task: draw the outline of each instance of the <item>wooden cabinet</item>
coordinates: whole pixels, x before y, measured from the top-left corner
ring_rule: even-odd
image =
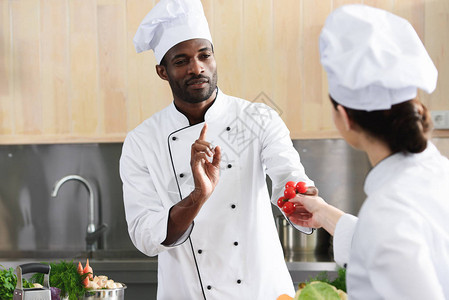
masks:
[[[152,51],[136,55],[132,40],[138,25],[156,1],[142,0],[0,0],[0,144],[35,143],[97,142],[123,141],[125,134],[145,119],[171,102],[171,93],[167,83],[158,78],[155,72],[155,61]],[[439,71],[438,89],[431,95],[422,94],[421,98],[431,110],[449,110],[449,85],[445,84],[449,79],[449,2],[445,0],[366,0],[362,1],[332,0],[202,0],[212,33],[218,67],[219,86],[225,93],[253,101],[264,102],[276,109],[289,127],[293,138],[332,138],[338,136],[331,119],[331,108],[327,95],[326,76],[319,62],[318,37],[326,16],[338,6],[350,3],[363,3],[387,9],[411,21],[427,48]]]

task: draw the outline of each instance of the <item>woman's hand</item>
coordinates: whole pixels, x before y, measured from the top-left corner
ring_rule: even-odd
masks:
[[[319,212],[322,208],[322,206],[327,205],[323,199],[316,194],[311,195],[307,194],[297,194],[295,198],[288,200],[295,205],[296,208],[294,212],[288,215],[289,219],[294,223],[300,226],[314,228],[319,228],[323,226],[320,219]]]
[[[308,191],[307,194],[297,194],[297,196],[289,201],[295,204],[296,210],[288,216],[291,222],[300,226],[314,228],[318,228],[322,227],[333,236],[337,222],[344,213],[344,212],[331,205],[327,204],[323,199],[316,194],[310,196]]]

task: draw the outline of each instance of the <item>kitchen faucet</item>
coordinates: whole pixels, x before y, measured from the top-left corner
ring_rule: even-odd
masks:
[[[95,199],[94,195],[93,190],[89,182],[84,178],[78,175],[69,175],[62,178],[56,182],[53,188],[51,195],[52,197],[56,197],[59,190],[62,185],[66,182],[70,180],[74,180],[79,181],[84,184],[87,189],[89,194],[88,211],[88,223],[86,237],[86,247],[87,251],[93,251],[97,249],[97,242],[103,232],[107,229],[107,225],[103,224],[96,228],[95,221]]]

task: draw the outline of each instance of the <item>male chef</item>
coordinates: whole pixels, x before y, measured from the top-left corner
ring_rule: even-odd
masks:
[[[288,130],[279,116],[267,106],[226,95],[217,86],[217,70],[212,40],[200,0],[162,0],[152,9],[139,26],[134,41],[137,52],[153,49],[157,62],[156,71],[160,78],[168,82],[173,93],[173,102],[166,108],[156,113],[129,133],[124,143],[120,164],[120,172],[123,183],[125,212],[131,240],[139,250],[149,256],[158,256],[158,299],[262,299],[272,300],[283,294],[294,296],[294,287],[286,265],[272,214],[271,203],[276,203],[287,181],[305,181],[311,187],[314,183],[306,176],[298,154],[293,147]],[[270,203],[266,182],[266,175],[271,177],[273,189]],[[311,228],[298,228],[310,234]]]

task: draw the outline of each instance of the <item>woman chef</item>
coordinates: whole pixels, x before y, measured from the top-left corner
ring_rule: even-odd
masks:
[[[338,9],[329,16],[320,35],[320,47],[321,61],[328,75],[329,93],[334,107],[333,114],[334,123],[343,137],[351,146],[366,152],[373,167],[366,179],[364,189],[367,196],[357,218],[330,206],[317,196],[298,196],[294,200],[299,208],[289,219],[302,226],[323,227],[334,236],[334,254],[336,262],[347,267],[347,283],[349,299],[433,299],[449,299],[449,161],[441,155],[430,141],[431,122],[428,111],[416,98],[418,88],[430,93],[436,88],[437,71],[415,31],[407,21],[386,11],[362,5],[348,5]],[[302,204],[309,213],[301,214]]]

